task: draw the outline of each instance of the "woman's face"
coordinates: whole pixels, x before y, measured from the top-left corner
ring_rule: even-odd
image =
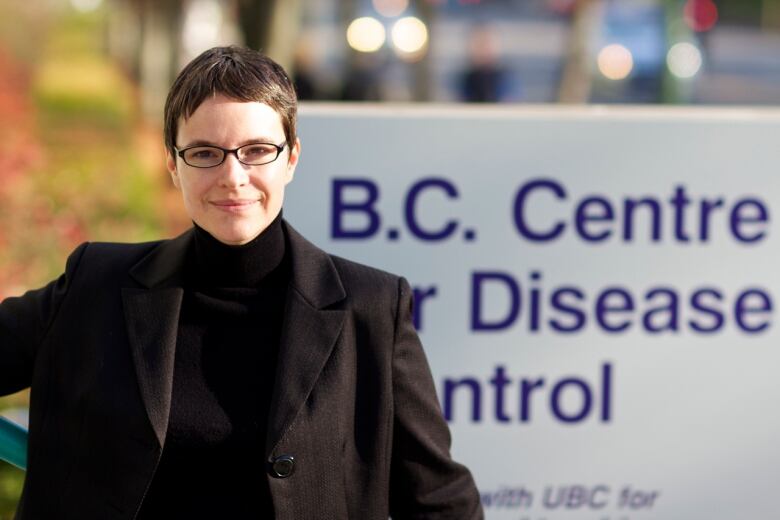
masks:
[[[300,141],[288,144],[274,162],[258,166],[251,166],[240,163],[234,154],[227,154],[223,163],[212,168],[196,168],[188,165],[180,158],[167,154],[167,167],[177,188],[181,190],[187,214],[195,223],[223,243],[233,245],[245,244],[260,234],[280,212],[286,184],[292,180],[300,151]],[[180,150],[196,145],[212,145],[227,149],[233,149],[246,144],[262,142],[280,145],[286,141],[280,115],[268,105],[257,102],[241,102],[217,94],[203,102],[187,120],[181,119],[178,127],[176,147]]]

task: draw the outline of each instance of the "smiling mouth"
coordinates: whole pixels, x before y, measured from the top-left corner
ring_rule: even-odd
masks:
[[[248,209],[252,207],[260,201],[253,199],[239,199],[237,200],[222,200],[210,201],[210,203],[218,209],[228,211],[242,211]]]

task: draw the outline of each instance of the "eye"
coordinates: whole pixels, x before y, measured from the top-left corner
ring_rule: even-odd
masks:
[[[203,147],[205,148],[194,148],[187,151],[188,158],[197,159],[210,159],[218,157],[218,151],[212,148]]]
[[[269,144],[258,143],[245,146],[240,151],[243,158],[250,160],[261,159],[276,154],[277,149],[273,146]]]

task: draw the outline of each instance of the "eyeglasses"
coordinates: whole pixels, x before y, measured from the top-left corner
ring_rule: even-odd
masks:
[[[179,150],[174,148],[177,154],[187,165],[197,168],[209,168],[221,165],[225,160],[228,154],[234,154],[239,162],[246,165],[255,166],[267,164],[276,160],[284,149],[287,143],[285,142],[280,145],[269,143],[252,143],[233,149],[227,149],[215,146],[194,146]]]

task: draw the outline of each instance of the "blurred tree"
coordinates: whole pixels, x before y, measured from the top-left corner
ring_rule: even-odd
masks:
[[[719,16],[719,20],[730,24],[734,24],[754,26],[758,26],[762,20],[762,16],[767,9],[771,10],[779,2],[776,0],[721,0],[717,2]],[[686,0],[680,0],[680,4],[684,4]]]
[[[302,11],[302,0],[287,0],[283,1],[269,0],[238,0],[238,25],[243,35],[245,44],[251,48],[261,50],[283,66],[286,70],[291,71],[294,60],[294,55],[297,39],[300,31]]]
[[[563,72],[558,94],[558,101],[562,103],[587,103],[590,97],[591,85],[591,65],[588,44],[589,38],[595,29],[597,18],[596,14],[597,2],[590,0],[577,0],[574,5],[571,22]]]
[[[114,0],[112,7],[106,14],[105,32],[106,48],[110,57],[117,62],[140,87],[139,91],[142,111],[147,120],[154,121],[159,119],[167,92],[173,77],[178,73],[181,48],[181,30],[183,15],[186,3],[179,0]]]
[[[275,0],[237,0],[238,12],[238,25],[244,37],[244,43],[249,47],[255,49],[264,49],[270,39],[272,15],[274,8]]]
[[[172,81],[179,69],[179,55],[181,47],[182,2],[175,0],[132,0],[140,14],[140,44],[138,48],[138,80],[142,97],[142,108],[144,115],[153,120],[159,119],[167,92]]]
[[[433,27],[435,11],[433,3],[428,0],[413,0],[412,4],[416,11],[418,16],[423,22],[428,29],[428,47],[421,59],[412,64],[413,70],[413,97],[415,101],[430,101],[433,95],[432,90],[432,84],[430,60],[433,39],[431,32]]]
[[[189,11],[197,6],[195,1],[183,2],[179,0],[114,0],[115,5],[108,14],[107,47],[112,57],[118,60],[140,85],[142,111],[149,121],[159,120],[168,90],[184,61],[189,59],[183,48],[184,21]],[[301,23],[302,7],[301,0],[224,0],[213,4],[224,16],[224,24],[235,29],[225,31],[213,45],[226,44],[244,45],[263,51],[290,71],[294,60],[294,51]]]
[[[761,3],[761,26],[766,29],[776,30],[780,29],[780,3],[776,0],[763,0]]]

